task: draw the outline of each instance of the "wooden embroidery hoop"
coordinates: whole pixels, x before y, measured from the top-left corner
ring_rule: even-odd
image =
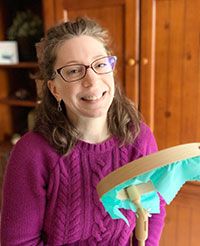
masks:
[[[175,162],[194,157],[200,156],[200,143],[188,143],[161,150],[157,152],[133,161],[112,172],[106,176],[98,183],[97,187],[97,191],[100,198],[106,193],[120,184],[124,183],[128,180],[157,168],[174,163]],[[151,182],[147,183],[143,183],[140,185],[132,185],[121,190],[118,195],[118,198],[123,199],[129,199],[133,202],[137,209],[137,216],[135,232],[136,237],[138,241],[139,246],[145,246],[145,241],[148,237],[148,212],[141,206],[140,199],[141,195],[150,191],[155,190]]]

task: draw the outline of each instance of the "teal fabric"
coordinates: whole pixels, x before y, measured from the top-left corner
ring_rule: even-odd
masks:
[[[200,181],[200,156],[191,158],[184,160],[165,165],[165,166],[153,170],[144,174],[128,180],[126,182],[122,183],[102,196],[101,200],[106,210],[110,215],[114,219],[123,219],[129,225],[128,221],[124,215],[120,212],[119,208],[130,209],[136,212],[136,208],[134,205],[129,199],[125,200],[120,200],[117,198],[117,194],[120,190],[125,188],[131,185],[137,185],[142,183],[146,183],[151,180],[155,188],[155,191],[150,192],[141,196],[141,203],[143,207],[151,214],[155,213],[159,213],[160,201],[159,197],[157,192],[161,193],[160,194],[168,205],[172,201],[180,189],[186,181]]]

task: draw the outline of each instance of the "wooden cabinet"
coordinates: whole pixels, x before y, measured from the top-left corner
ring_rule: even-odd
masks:
[[[160,148],[164,148],[175,145],[190,142],[200,142],[200,69],[199,35],[200,31],[200,18],[196,10],[200,7],[200,0],[177,0],[175,1],[156,1],[156,31],[155,46],[155,68],[154,93],[153,116],[154,132]],[[200,184],[191,182],[184,185],[177,196],[167,208],[167,212],[166,223],[160,245],[165,246],[169,245],[176,246],[199,246],[200,238],[198,231],[200,224],[200,211],[199,209],[200,201],[199,197],[200,193]]]
[[[22,56],[19,56],[19,64],[0,64],[0,116],[0,144],[5,141],[10,139],[14,133],[22,134],[28,129],[27,118],[29,111],[35,107],[36,103],[37,96],[35,82],[30,76],[36,71],[37,65],[35,55],[35,61],[30,60],[28,61],[22,60]],[[31,10],[33,14],[40,16],[42,19],[42,10],[41,12],[42,3],[40,0],[32,1],[23,1],[17,0],[14,5],[11,0],[6,1],[0,1],[0,36],[1,40],[8,40],[8,29],[12,24],[13,20],[18,12],[21,11]]]
[[[200,142],[200,58],[199,45],[200,23],[200,16],[196,10],[200,8],[200,0],[156,0],[155,3],[156,20],[155,31],[154,60],[155,68],[154,79],[149,86],[144,78],[141,82],[141,109],[148,121],[150,117],[148,113],[150,112],[153,128],[158,144],[161,149],[183,143],[192,142]],[[152,88],[151,96],[151,100],[146,101],[145,97],[148,93],[145,88]],[[151,105],[151,109],[148,109],[148,105]],[[141,41],[144,42],[142,37]]]
[[[118,66],[119,80],[127,95],[137,104],[143,115],[145,120],[151,127],[155,134],[160,149],[188,142],[200,142],[200,54],[199,50],[200,18],[198,11],[200,7],[200,0],[94,0],[36,0],[41,7],[39,12],[43,17],[45,30],[56,23],[81,15],[85,15],[96,19],[109,30],[113,38],[113,51],[118,57]],[[199,208],[199,196],[200,186],[194,183],[186,183],[170,206],[167,206],[167,213],[166,224],[160,246],[166,245],[197,246],[200,239],[198,233],[200,215]],[[4,99],[8,94],[11,82],[8,75],[12,70],[25,71],[29,68],[21,66],[0,67],[0,141],[6,133],[10,134],[13,130],[13,114],[11,102]],[[5,22],[1,21],[5,15],[0,7],[0,38],[4,38],[5,28]]]

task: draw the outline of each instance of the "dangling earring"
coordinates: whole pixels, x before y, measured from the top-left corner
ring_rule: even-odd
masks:
[[[58,103],[57,108],[58,112],[61,112],[62,110],[61,104],[61,100],[59,100]]]

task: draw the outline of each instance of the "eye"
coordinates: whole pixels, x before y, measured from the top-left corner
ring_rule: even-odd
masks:
[[[99,61],[99,62],[95,64],[95,69],[99,70],[106,69],[104,68],[108,67],[109,63],[108,65],[108,62],[103,61]]]
[[[69,75],[74,75],[81,72],[81,69],[79,68],[72,68],[70,69],[66,69],[65,74],[71,76]]]
[[[95,66],[98,67],[99,67],[99,68],[107,66],[108,64],[104,62],[100,62],[102,63],[99,63]]]
[[[66,66],[68,67],[64,67],[62,71],[62,75],[67,79],[67,78],[71,79],[69,78],[73,78],[77,76],[78,76],[83,73],[84,68],[81,66]]]

